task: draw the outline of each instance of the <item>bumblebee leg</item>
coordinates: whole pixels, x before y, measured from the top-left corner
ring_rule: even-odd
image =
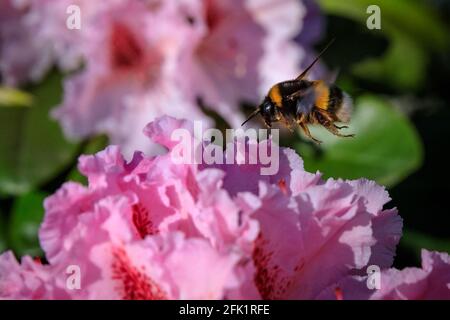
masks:
[[[345,135],[340,133],[337,128],[338,127],[333,124],[323,124],[323,125],[328,131],[337,136],[342,137],[353,137],[356,135],[352,134],[347,134]]]
[[[294,128],[293,127],[295,124],[290,118],[285,116],[283,121],[286,127],[290,132],[294,132]]]
[[[287,122],[286,121],[286,126],[287,128],[291,133],[295,131],[294,130],[291,123]]]
[[[319,144],[323,142],[313,137],[310,132],[309,129],[305,123],[301,122],[298,123],[302,129],[306,136],[307,136],[311,139],[316,143]]]
[[[325,110],[315,107],[314,110],[313,114],[317,120],[318,123],[324,126],[326,126],[330,124],[333,124],[333,117]]]
[[[336,126],[333,122],[332,116],[327,112],[317,108],[315,109],[316,111],[315,116],[317,117],[319,124],[320,124],[324,127],[330,132],[337,136],[342,137],[353,137],[354,135],[355,134],[350,134],[346,135],[342,134],[337,129],[348,128],[347,126],[341,126],[343,127]]]

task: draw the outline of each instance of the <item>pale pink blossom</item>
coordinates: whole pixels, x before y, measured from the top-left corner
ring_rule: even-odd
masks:
[[[36,23],[27,21],[26,16],[30,5],[26,2],[7,0],[0,2],[0,72],[4,83],[11,86],[16,86],[29,80],[36,81],[42,78],[43,74],[48,71],[50,65],[54,62],[51,56],[51,50],[46,43],[36,38],[36,34],[32,34],[32,27],[28,25]]]
[[[121,145],[128,159],[134,150],[157,153],[157,147],[144,140],[140,131],[149,121],[164,114],[192,120],[202,120],[205,126],[212,126],[212,119],[203,112],[203,108],[210,109],[236,128],[242,121],[243,115],[238,108],[241,101],[257,104],[273,83],[295,77],[306,60],[312,41],[308,40],[304,48],[299,40],[293,40],[306,27],[303,21],[311,4],[296,0],[255,1],[251,0],[186,0],[148,1],[128,0],[99,1],[81,0],[74,1],[26,0],[20,1],[6,0],[2,14],[5,23],[0,23],[1,61],[0,69],[7,83],[15,85],[40,80],[53,64],[58,64],[63,71],[74,70],[82,65],[82,69],[64,78],[64,99],[52,115],[61,123],[67,138],[78,139],[99,133],[108,134],[111,143]],[[68,5],[78,5],[81,15],[81,29],[69,30],[66,26]]]
[[[143,148],[144,143],[141,132],[146,123],[157,115],[166,114],[192,118],[203,118],[203,114],[198,107],[185,98],[174,82],[172,74],[177,72],[174,53],[177,53],[185,35],[177,22],[163,14],[163,8],[153,7],[145,1],[116,1],[103,6],[102,10],[97,10],[94,19],[84,23],[82,33],[84,34],[83,49],[85,68],[76,74],[67,78],[64,85],[64,100],[58,109],[52,114],[60,120],[66,134],[72,138],[81,138],[97,133],[107,133],[112,143],[122,145],[126,154],[131,155],[134,150]],[[145,151],[154,149],[147,143]]]
[[[54,64],[58,65],[61,70],[68,71],[73,70],[80,66],[82,57],[82,33],[77,30],[70,30],[66,29],[67,9],[70,4],[78,5],[82,2],[88,2],[81,0],[72,1],[32,0],[5,0],[0,2],[0,72],[6,84],[16,86],[30,82],[36,82],[41,80]],[[87,21],[91,11],[89,7],[84,6],[84,17]]]

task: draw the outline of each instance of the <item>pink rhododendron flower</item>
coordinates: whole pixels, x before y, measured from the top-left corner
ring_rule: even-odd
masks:
[[[287,0],[264,1],[242,0],[172,0],[162,1],[116,0],[107,2],[83,0],[62,0],[57,2],[46,0],[6,0],[3,5],[2,15],[4,22],[0,22],[0,70],[7,83],[15,85],[40,79],[55,62],[65,71],[73,70],[83,62],[83,69],[64,78],[64,99],[53,114],[60,122],[67,136],[76,139],[99,133],[106,133],[114,144],[120,145],[128,157],[134,150],[155,151],[155,145],[150,144],[141,136],[141,128],[156,117],[164,114],[194,120],[202,119],[207,127],[213,122],[203,111],[199,104],[215,111],[232,126],[238,126],[244,118],[238,108],[239,103],[245,101],[257,104],[273,83],[297,76],[302,63],[306,61],[313,39],[298,40],[293,40],[305,28],[303,18],[322,24],[318,16],[307,12],[312,7],[309,1]],[[81,29],[70,30],[66,27],[67,9],[71,4],[80,7]],[[320,35],[314,32],[314,39]]]
[[[379,290],[370,290],[367,286],[368,276],[349,276],[344,278],[331,288],[327,288],[319,297],[323,299],[334,299],[333,291],[335,287],[339,287],[343,293],[344,299],[364,299],[407,300],[421,300],[450,299],[450,258],[448,254],[422,250],[422,268],[406,268],[402,270],[398,270],[394,268],[383,270],[380,275],[380,286]]]
[[[14,86],[29,80],[39,80],[48,69],[50,64],[53,62],[46,44],[36,39],[31,32],[30,23],[25,17],[28,8],[27,4],[16,1],[8,1],[0,1],[0,72],[2,76],[2,80],[5,84]]]
[[[70,181],[45,201],[45,217],[38,236],[49,264],[42,264],[25,256],[20,265],[9,251],[0,256],[0,297],[12,299],[273,299],[336,299],[338,289],[344,299],[365,298],[428,298],[447,297],[450,272],[448,255],[423,251],[423,269],[408,269],[401,271],[390,269],[396,246],[401,235],[402,221],[395,209],[383,209],[390,197],[383,188],[367,180],[346,181],[321,178],[319,173],[314,174],[304,171],[302,161],[293,150],[281,148],[278,173],[271,176],[259,175],[261,164],[177,164],[173,161],[177,143],[170,138],[174,129],[183,128],[191,133],[190,138],[194,140],[192,123],[164,116],[145,128],[145,134],[168,150],[165,154],[149,157],[137,151],[130,162],[126,162],[118,147],[112,146],[95,155],[81,156],[78,169],[88,178],[88,187]],[[381,290],[375,292],[364,287],[366,266],[376,264],[382,269]],[[67,269],[70,265],[79,267],[79,290],[71,289]],[[232,146],[248,151],[250,145],[265,149],[270,142],[236,141]]]
[[[80,66],[82,54],[81,40],[82,33],[66,29],[66,22],[67,16],[66,11],[69,4],[78,4],[82,0],[72,1],[28,0],[5,0],[0,2],[0,71],[3,81],[8,85],[15,86],[30,82],[40,81],[53,64],[57,64],[63,71],[73,70]],[[86,20],[90,11],[86,7],[84,11]]]
[[[141,1],[116,1],[100,11],[92,21],[83,26],[86,40],[83,44],[85,65],[83,70],[65,80],[65,96],[61,106],[54,112],[54,116],[60,120],[67,135],[73,138],[82,138],[94,133],[107,133],[113,143],[121,145],[129,156],[135,149],[143,149],[144,141],[141,134],[141,129],[151,119],[158,115],[167,114],[194,119],[205,118],[199,108],[185,97],[177,87],[174,77],[177,71],[176,62],[178,52],[185,36],[175,21],[163,13],[163,8],[155,9]],[[153,150],[152,145],[146,144],[146,151]]]

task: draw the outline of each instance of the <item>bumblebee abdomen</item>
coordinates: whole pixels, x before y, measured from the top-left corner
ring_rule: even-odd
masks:
[[[331,94],[332,93],[329,86],[323,81],[317,80],[319,81],[314,81],[314,91],[315,101],[314,105],[318,108],[320,109],[327,110],[330,108]]]
[[[336,86],[332,85],[329,89],[330,92],[327,111],[335,117],[336,121],[343,122],[349,122],[353,105],[351,97]]]
[[[343,98],[343,91],[339,88],[333,85],[329,87],[329,99],[327,105],[327,110],[332,113],[334,113],[342,106]]]

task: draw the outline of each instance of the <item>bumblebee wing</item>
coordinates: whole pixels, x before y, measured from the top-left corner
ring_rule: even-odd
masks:
[[[335,83],[337,78],[339,74],[339,69],[337,68],[327,73],[324,78],[323,81],[329,85],[333,84]]]
[[[309,66],[296,78],[296,80],[300,80],[304,78],[312,67],[315,65],[320,58],[326,51],[331,45],[334,41],[335,39],[333,38],[319,54]]]
[[[296,114],[309,114],[314,106],[316,99],[316,95],[315,91],[312,87],[305,92],[304,93],[301,98],[297,100],[296,105]]]

